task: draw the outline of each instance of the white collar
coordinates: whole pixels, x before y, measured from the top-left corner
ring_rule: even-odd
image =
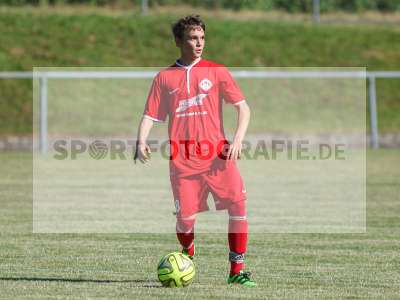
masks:
[[[193,64],[188,65],[184,65],[180,63],[178,59],[176,61],[176,65],[180,66],[178,67],[182,67],[188,69],[190,69],[191,68],[201,60],[201,57],[198,58],[191,63]]]

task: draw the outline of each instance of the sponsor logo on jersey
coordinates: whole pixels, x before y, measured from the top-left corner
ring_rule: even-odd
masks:
[[[203,99],[209,94],[199,94],[191,98],[183,100],[180,100],[179,103],[178,107],[176,110],[176,112],[182,112],[186,110],[190,107],[203,105]]]

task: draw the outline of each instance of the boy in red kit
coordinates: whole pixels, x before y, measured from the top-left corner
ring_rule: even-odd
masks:
[[[247,242],[246,193],[241,176],[236,166],[236,160],[240,158],[242,143],[250,118],[250,110],[240,89],[225,66],[201,58],[205,43],[205,26],[199,16],[188,16],[179,20],[173,27],[175,42],[181,53],[180,58],[171,66],[159,72],[153,81],[139,128],[135,158],[144,163],[149,160],[150,148],[146,141],[154,122],[164,122],[168,116],[168,128],[170,143],[170,177],[175,203],[177,220],[176,227],[177,237],[185,253],[191,258],[195,255],[194,234],[194,225],[197,212],[208,210],[207,201],[208,193],[212,193],[217,210],[226,209],[229,214],[228,238],[230,251],[229,258],[231,266],[228,283],[255,287],[255,282],[250,279],[250,273],[243,271]],[[222,119],[222,109],[223,101],[234,105],[238,114],[238,121],[233,141],[230,145],[225,138]]]

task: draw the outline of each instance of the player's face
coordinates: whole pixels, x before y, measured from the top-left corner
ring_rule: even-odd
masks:
[[[205,42],[205,33],[201,27],[192,27],[185,30],[184,35],[182,40],[177,40],[176,42],[177,46],[181,49],[181,53],[183,57],[194,59],[201,57],[204,48]]]

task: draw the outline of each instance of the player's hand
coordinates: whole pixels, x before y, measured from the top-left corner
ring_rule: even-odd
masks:
[[[138,158],[140,162],[145,163],[149,161],[150,159],[151,150],[148,144],[144,143],[137,143],[136,145],[136,149],[134,159],[135,164],[136,162],[136,161]]]
[[[236,160],[240,159],[242,148],[242,143],[239,141],[233,141],[232,145],[231,143],[230,145],[226,156],[227,158],[227,160]]]

